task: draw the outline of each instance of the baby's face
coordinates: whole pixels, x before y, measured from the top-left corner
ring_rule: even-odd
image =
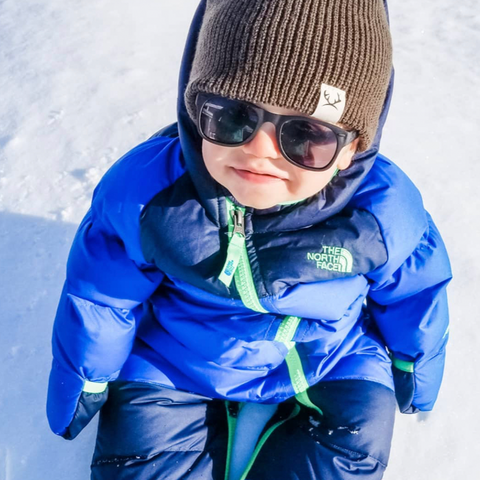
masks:
[[[266,209],[281,203],[299,201],[316,194],[328,184],[337,167],[340,171],[349,167],[357,146],[357,140],[343,148],[332,166],[327,170],[319,172],[303,169],[292,164],[285,159],[281,153],[275,135],[275,126],[271,123],[265,123],[250,142],[237,147],[225,147],[203,140],[202,147],[203,158],[207,169],[211,176],[231,193],[237,201],[246,206],[258,209]],[[280,108],[258,103],[261,107],[274,113],[289,115],[297,115],[296,111]]]

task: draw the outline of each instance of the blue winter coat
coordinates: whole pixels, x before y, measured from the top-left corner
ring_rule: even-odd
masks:
[[[413,406],[424,411],[433,408],[441,382],[448,331],[446,286],[452,276],[444,244],[414,185],[396,165],[378,153],[378,146],[391,95],[390,88],[374,146],[356,158],[350,169],[340,172],[322,192],[302,203],[259,211],[245,208],[245,247],[251,274],[248,279],[258,298],[247,302],[238,278],[228,287],[219,280],[230,242],[227,202],[235,200],[207,174],[201,156],[201,141],[184,108],[183,97],[202,13],[200,8],[191,30],[182,65],[177,123],[130,151],[109,170],[95,190],[92,205],[77,231],[68,262],[67,277],[56,316],[53,335],[53,364],[50,378],[47,411],[52,431],[63,436],[75,413],[82,391],[118,379],[152,382],[217,398],[252,402],[279,403],[299,392],[285,359],[292,346],[298,355],[303,382],[310,386],[320,380],[367,379],[393,388],[391,355],[401,368],[413,374],[414,388]],[[286,317],[296,321],[289,339],[281,339]]]

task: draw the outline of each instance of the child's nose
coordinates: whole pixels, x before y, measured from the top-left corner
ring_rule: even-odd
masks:
[[[265,122],[261,127],[252,140],[242,146],[244,152],[253,156],[267,158],[265,157],[273,158],[277,158],[281,157],[281,152],[276,137],[276,126],[269,122]]]

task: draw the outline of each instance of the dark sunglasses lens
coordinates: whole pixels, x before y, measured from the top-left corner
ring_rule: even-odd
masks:
[[[337,148],[337,138],[335,132],[327,127],[322,125],[307,121],[297,120],[291,120],[283,125],[281,133],[281,139],[283,150],[290,160],[299,165],[314,168],[323,168],[327,166],[335,155]]]
[[[258,115],[254,109],[243,103],[223,97],[213,97],[204,103],[200,113],[200,121],[199,125],[204,135],[212,141],[228,145],[232,145],[239,144],[247,140],[253,134],[258,122]]]

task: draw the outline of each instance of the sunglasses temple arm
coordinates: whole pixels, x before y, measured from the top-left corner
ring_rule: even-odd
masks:
[[[347,134],[345,140],[345,145],[347,145],[353,142],[359,136],[358,132],[354,131],[352,132],[347,132]]]

